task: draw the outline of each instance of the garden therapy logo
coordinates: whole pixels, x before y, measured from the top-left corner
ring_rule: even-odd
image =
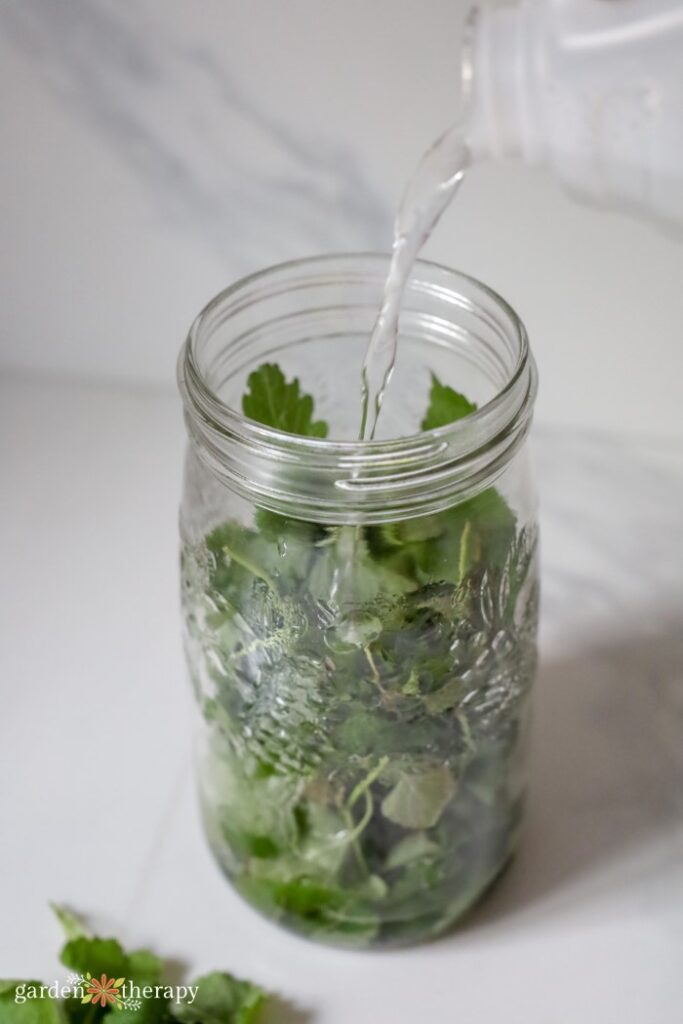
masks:
[[[125,985],[125,978],[111,979],[103,973],[99,979],[93,978],[88,971],[85,976],[70,975],[69,980],[75,988],[84,988],[88,986],[80,1001],[84,1004],[90,1003],[104,1007],[108,1005],[120,1009],[124,1008],[138,1009],[140,1005],[139,1000],[125,999],[120,993]]]
[[[66,935],[66,942],[60,952],[60,960],[70,972],[66,981],[43,983],[32,980],[0,979],[0,1024],[38,1024],[94,1021],[105,1018],[131,1024],[142,1015],[160,1021],[211,1020],[252,1021],[257,1009],[267,998],[266,992],[258,986],[225,972],[213,971],[194,979],[194,984],[165,984],[162,980],[168,965],[150,949],[125,950],[115,937],[104,938],[87,933],[79,918],[63,906],[53,905],[53,910]]]
[[[124,1011],[140,1009],[144,1000],[156,998],[191,1005],[195,1000],[199,985],[176,986],[162,985],[139,985],[123,977],[115,978],[103,973],[97,977],[86,971],[85,975],[70,974],[65,985],[56,981],[48,986],[30,983],[16,985],[14,992],[14,1003],[23,1004],[30,1000],[47,998],[58,999],[78,999],[81,1003]]]

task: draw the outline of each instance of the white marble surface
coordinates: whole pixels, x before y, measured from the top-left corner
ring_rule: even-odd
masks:
[[[391,213],[420,152],[454,117],[458,87],[460,22],[468,0],[346,0],[342,3],[295,0],[0,0],[0,365],[171,385],[174,359],[182,335],[202,304],[234,278],[286,258],[345,249],[389,248]],[[680,400],[683,246],[642,225],[573,204],[540,171],[504,166],[475,168],[427,251],[431,257],[473,274],[502,292],[526,320],[543,373],[538,409],[544,422],[654,436],[683,436],[683,405]]]
[[[665,1024],[679,1019],[683,990],[683,446],[617,442],[596,434],[539,429],[534,438],[543,509],[543,625],[528,820],[520,855],[492,894],[458,932],[427,947],[390,954],[341,953],[287,936],[252,913],[232,894],[208,855],[198,828],[189,764],[189,691],[181,662],[176,572],[176,514],[183,440],[179,403],[160,393],[6,377],[0,386],[0,535],[1,551],[0,738],[0,975],[62,977],[55,955],[59,933],[46,901],[64,901],[90,915],[93,925],[199,969],[227,968],[262,982],[292,1004],[283,1019],[295,1024],[410,1024],[419,1021],[533,1024]]]

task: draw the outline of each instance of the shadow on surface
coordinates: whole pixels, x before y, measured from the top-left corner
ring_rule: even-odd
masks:
[[[315,1018],[314,1014],[276,995],[267,1001],[259,1015],[259,1024],[313,1024]]]
[[[463,922],[462,931],[497,923],[502,917],[538,910],[542,902],[576,899],[576,883],[591,887],[592,876],[628,857],[637,847],[655,842],[681,819],[683,784],[683,621],[671,621],[660,625],[657,633],[620,637],[563,660],[549,659],[540,666],[535,695],[529,795],[526,823],[518,856],[482,904]],[[595,878],[595,892],[634,883],[633,865],[626,875]],[[651,864],[634,870],[637,875],[653,869]]]
[[[193,983],[195,978],[189,976],[189,971],[188,964],[180,958],[172,957],[164,960],[163,978],[164,984],[177,985],[185,985],[188,981],[188,976]]]

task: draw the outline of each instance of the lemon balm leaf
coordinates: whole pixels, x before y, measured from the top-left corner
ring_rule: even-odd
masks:
[[[97,980],[104,974],[107,978],[114,979],[114,988],[121,988],[124,982],[142,987],[162,984],[163,963],[160,958],[147,949],[126,951],[115,938],[81,937],[67,942],[61,952],[60,957],[63,964],[87,979],[86,988],[91,978]],[[97,1024],[114,1013],[118,1014],[118,1008],[108,1005],[104,1007],[95,1005],[94,997],[86,992],[84,998],[73,996],[64,1000],[62,1004],[69,1024]],[[125,1011],[127,1024],[160,1024],[167,1019],[167,1000],[159,996],[142,999],[139,1009]]]
[[[452,423],[476,411],[477,406],[460,393],[449,386],[441,383],[433,372],[431,378],[432,382],[428,410],[420,425],[423,431],[435,429]]]
[[[99,978],[103,973],[108,977],[120,975],[126,976],[129,959],[116,939],[106,939],[81,937],[68,941],[60,953],[60,959],[65,966],[87,977],[89,972],[95,978]]]
[[[248,390],[242,397],[242,410],[247,417],[263,425],[295,435],[310,437],[325,438],[328,433],[328,424],[322,420],[313,421],[314,401],[312,396],[301,392],[299,378],[287,381],[279,365],[266,362],[248,376]]]
[[[447,766],[443,765],[417,774],[404,773],[382,803],[382,812],[386,818],[407,829],[425,829],[433,827],[439,820],[445,808],[455,793],[456,785]]]
[[[62,1004],[58,1001],[49,997],[30,997],[26,994],[41,988],[41,982],[8,981],[0,980],[0,1021],[4,1024],[65,1024],[65,1018]]]
[[[80,918],[69,910],[64,906],[53,903],[49,905],[63,929],[67,940],[72,940],[87,936],[87,932]]]
[[[114,938],[91,937],[84,934],[78,918],[61,908],[52,906],[69,937],[61,953],[61,961],[81,978],[80,991],[73,987],[70,994],[60,999],[44,993],[47,986],[38,981],[0,980],[0,1024],[103,1024],[118,1019],[127,1024],[256,1024],[257,1014],[269,995],[259,986],[226,973],[215,972],[193,980],[188,985],[172,986],[162,980],[164,965],[160,958],[147,949],[128,951]],[[137,991],[119,993],[115,1001],[101,1003],[97,994],[85,991],[89,985],[97,983],[103,974],[111,991],[129,985]],[[76,985],[70,976],[69,985]]]
[[[267,997],[264,990],[250,982],[241,980],[225,972],[213,972],[195,980],[193,984],[198,985],[198,990],[192,1003],[187,1002],[171,1005],[171,1017],[180,1024],[252,1024]]]

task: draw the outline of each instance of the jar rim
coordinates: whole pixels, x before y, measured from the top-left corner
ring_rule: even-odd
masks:
[[[314,284],[331,277],[359,282],[367,279],[370,266],[385,273],[390,258],[384,253],[362,252],[306,257],[276,264],[241,278],[218,293],[195,318],[180,353],[178,363],[178,384],[184,403],[188,432],[212,470],[235,484],[226,445],[246,447],[268,459],[291,465],[305,463],[309,471],[327,473],[336,468],[344,479],[334,480],[338,499],[347,499],[332,503],[344,521],[357,520],[353,511],[349,520],[341,505],[359,503],[372,520],[378,521],[368,494],[404,488],[407,493],[436,482],[433,474],[454,475],[460,480],[471,472],[471,493],[476,493],[502,472],[528,431],[537,389],[537,373],[524,324],[509,303],[491,288],[475,278],[432,261],[417,259],[409,285],[447,294],[465,310],[476,312],[477,303],[462,293],[463,285],[479,299],[491,303],[510,326],[508,341],[516,346],[516,360],[503,385],[472,413],[454,423],[402,437],[377,440],[340,440],[299,436],[262,425],[224,402],[211,386],[201,365],[201,343],[209,338],[212,318],[221,310],[226,316],[264,299],[263,286],[293,288],[290,275],[302,272]],[[260,503],[276,512],[289,505],[289,496],[275,496],[242,480],[236,487],[260,499]],[[432,502],[418,502],[419,509],[406,514],[421,515]],[[391,502],[393,520],[403,501]],[[312,507],[307,517],[322,519]],[[481,473],[487,480],[476,483]],[[442,501],[441,508],[453,501]]]

